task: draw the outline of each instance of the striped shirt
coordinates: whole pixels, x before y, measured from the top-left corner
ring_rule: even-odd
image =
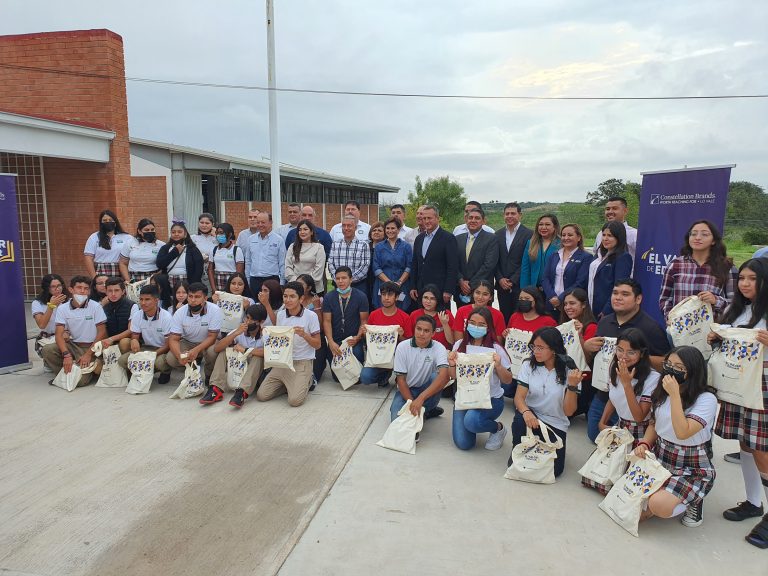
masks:
[[[691,256],[678,256],[671,261],[665,272],[660,293],[659,305],[665,319],[674,306],[685,298],[707,290],[717,298],[713,309],[716,314],[722,312],[727,304],[732,300],[737,273],[736,269],[732,267],[725,286],[721,287],[711,272],[710,266],[706,263],[701,267]]]
[[[348,243],[344,239],[333,242],[331,249],[328,265],[330,276],[333,278],[338,267],[343,266],[348,266],[352,271],[352,282],[355,283],[365,280],[370,266],[370,248],[367,242],[355,239]]]

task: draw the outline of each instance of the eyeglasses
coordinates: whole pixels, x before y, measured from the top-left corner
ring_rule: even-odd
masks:
[[[530,349],[534,352],[541,352],[551,349],[547,346],[539,345],[529,345],[529,349]]]
[[[674,365],[668,361],[664,361],[661,367],[665,370],[670,370],[680,372],[684,374],[688,374],[687,373],[685,366],[681,365]]]
[[[641,352],[637,350],[631,350],[633,349],[626,350],[622,348],[618,347],[617,347],[615,351],[617,355],[625,356],[631,358],[640,356]]]

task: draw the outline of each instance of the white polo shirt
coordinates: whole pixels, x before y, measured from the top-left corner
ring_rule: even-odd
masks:
[[[89,299],[83,307],[73,308],[73,301],[72,300],[57,307],[56,312],[56,325],[62,325],[70,334],[72,342],[79,343],[91,343],[95,341],[97,333],[97,326],[106,323],[107,318],[101,304]]]
[[[139,308],[135,308],[131,314],[130,323],[132,334],[140,334],[144,344],[151,347],[159,348],[164,345],[167,337],[171,330],[173,317],[168,311],[161,309],[158,304],[158,313],[153,317],[149,317]]]
[[[129,242],[133,237],[128,234],[114,234],[111,239],[110,244],[110,249],[104,249],[99,244],[98,232],[95,232],[87,238],[83,254],[93,256],[95,263],[117,263],[124,245]]]
[[[34,300],[31,304],[31,312],[33,317],[37,315],[44,315],[48,310],[47,304],[44,304],[37,300]],[[55,331],[57,309],[54,309],[45,328],[41,330],[52,335]],[[66,301],[63,305],[69,304]]]
[[[173,256],[173,260],[171,260],[173,266],[169,269],[167,271],[168,276],[187,276],[186,259],[186,255],[188,248],[187,246],[180,255],[174,245],[169,251]]]
[[[302,307],[299,315],[289,316],[284,307],[277,312],[276,322],[276,326],[291,326],[300,327],[310,334],[313,335],[320,333],[320,326],[317,314]],[[315,349],[302,337],[294,334],[293,347],[293,360],[315,360]]]
[[[566,389],[566,384],[557,382],[556,369],[548,370],[542,365],[532,369],[528,359],[523,363],[517,378],[518,384],[528,388],[528,393],[525,399],[526,405],[535,413],[537,417],[548,425],[567,433],[571,420],[564,414],[564,397]]]
[[[253,348],[257,349],[264,347],[263,343],[263,339],[261,333],[258,338],[255,338],[247,335],[247,333],[241,333],[235,338],[234,343],[239,345],[246,349]]]
[[[370,225],[360,219],[357,224],[355,238],[362,241],[368,242],[369,239]],[[343,239],[342,224],[340,223],[333,226],[329,232],[333,242],[339,241]]]
[[[232,273],[236,272],[236,264],[245,262],[244,250],[235,243],[229,248],[218,246],[215,249],[215,253],[213,257],[213,261],[215,266],[215,272],[220,273]]]
[[[636,421],[629,408],[627,400],[626,393],[622,384],[617,376],[615,385],[609,385],[609,398],[617,413],[620,418],[631,422]],[[645,380],[641,393],[637,398],[638,403],[644,402],[651,403],[651,395],[659,383],[660,378],[660,374],[653,369]],[[637,382],[637,378],[632,378],[631,383],[633,389]],[[650,410],[646,418],[646,420],[650,419]]]
[[[198,344],[208,337],[209,332],[214,332],[218,333],[221,329],[223,317],[219,308],[214,304],[206,301],[200,314],[193,314],[189,311],[188,304],[186,304],[177,310],[173,317],[170,333],[179,335],[184,339],[194,344]]]
[[[163,242],[157,241],[153,244],[143,241],[141,242],[133,236],[128,243],[127,241],[121,250],[120,255],[128,260],[128,268],[129,272],[152,272],[158,269],[156,261],[158,252],[163,245]]]
[[[200,234],[195,234],[190,236],[191,240],[193,241],[204,257],[206,261],[209,259],[213,249],[217,244],[215,234],[204,235]]]
[[[696,446],[704,444],[712,438],[712,429],[715,423],[718,405],[716,396],[709,392],[704,392],[698,396],[694,404],[684,411],[685,416],[702,424],[703,428],[691,437],[684,440],[677,437],[672,424],[671,413],[671,402],[668,396],[654,412],[655,423],[654,427],[658,436],[672,443],[685,446]]]
[[[444,346],[433,339],[427,348],[418,347],[413,337],[398,344],[395,354],[394,363],[394,370],[396,374],[405,375],[407,384],[410,388],[422,386],[431,383],[432,376],[439,368],[448,367],[447,352]]]

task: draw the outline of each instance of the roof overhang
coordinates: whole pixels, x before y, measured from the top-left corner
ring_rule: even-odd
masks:
[[[10,153],[107,163],[110,159],[110,145],[116,134],[111,131],[59,121],[0,111],[0,151]]]

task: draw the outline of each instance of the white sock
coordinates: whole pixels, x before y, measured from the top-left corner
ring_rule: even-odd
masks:
[[[762,480],[762,481],[767,501],[768,499],[768,473],[764,473],[760,473]]]
[[[673,510],[671,518],[672,517],[676,517],[682,514],[686,511],[687,507],[688,506],[682,503],[681,503],[677,505],[676,505],[674,509]]]
[[[740,455],[740,465],[741,465],[747,500],[752,504],[759,507],[762,501],[762,490],[763,486],[761,480],[761,475],[758,469],[752,453],[741,450]]]

